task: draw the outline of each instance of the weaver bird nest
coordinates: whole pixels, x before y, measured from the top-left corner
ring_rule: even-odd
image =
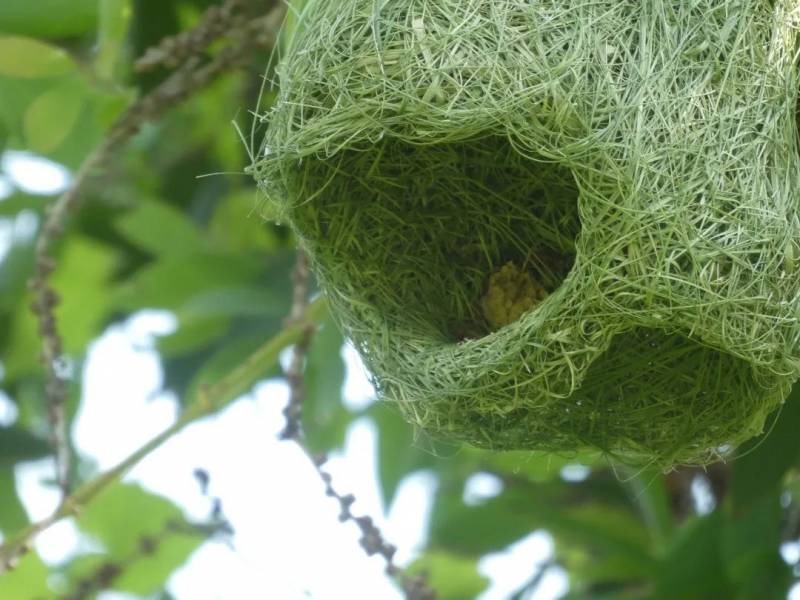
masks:
[[[338,322],[360,351],[383,398],[395,402],[407,418],[432,434],[492,449],[572,450],[589,446],[628,460],[666,465],[709,462],[728,448],[762,431],[768,415],[782,403],[800,369],[800,220],[800,175],[795,124],[797,13],[790,1],[702,0],[663,3],[652,0],[459,0],[311,2],[279,70],[280,91],[253,171],[272,208],[293,228],[308,254]]]

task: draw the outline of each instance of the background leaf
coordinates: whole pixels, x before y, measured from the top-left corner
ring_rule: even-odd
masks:
[[[13,465],[0,465],[0,489],[4,490],[4,494],[0,494],[0,530],[6,535],[11,534],[23,528],[28,522],[28,518],[17,494],[15,490],[15,482]],[[2,590],[2,580],[0,580],[0,590]]]
[[[37,0],[33,2],[29,0],[4,0],[0,5],[0,32],[15,33],[25,35],[52,38],[61,38],[78,35],[91,31],[94,27],[97,19],[98,5],[97,0]]]
[[[726,574],[725,565],[720,553],[721,541],[721,532],[725,518],[720,514],[715,514],[692,522],[680,532],[663,563],[658,575],[656,599],[681,598],[703,600],[713,598],[735,598],[735,589]]]
[[[9,599],[42,600],[52,597],[52,593],[47,584],[49,570],[37,555],[30,555],[12,571],[0,578],[0,597]]]
[[[344,340],[336,325],[328,318],[312,339],[311,346],[307,355],[307,366],[305,374],[305,383],[306,395],[303,408],[303,420],[310,447],[316,452],[326,452],[343,445],[346,432],[353,416],[344,407],[342,401],[342,388],[344,384],[345,366],[341,356],[341,351]]]
[[[140,203],[136,208],[118,219],[115,225],[122,235],[143,250],[155,256],[164,255],[191,255],[202,251],[208,246],[201,230],[194,225],[184,214],[175,208],[161,202],[146,201]]]
[[[40,153],[49,153],[58,147],[70,133],[75,125],[84,103],[80,90],[72,82],[61,86],[52,88],[39,96],[29,105],[25,113],[23,124],[26,141],[30,149]]]
[[[56,46],[22,36],[0,36],[0,75],[22,78],[42,78],[62,75],[75,71],[76,65],[67,52]]]
[[[412,564],[409,570],[413,573],[425,573],[431,586],[437,590],[438,596],[441,600],[464,600],[470,598],[476,598],[487,587],[488,579],[478,573],[476,561],[472,558],[466,558],[444,552],[430,551]]]
[[[404,477],[416,471],[434,467],[439,464],[436,453],[439,446],[424,438],[416,439],[412,426],[405,422],[394,407],[378,402],[370,407],[368,414],[375,423],[378,433],[378,480],[385,506],[389,506],[393,501],[399,485]],[[446,456],[453,452],[451,447],[442,454]]]
[[[100,77],[110,80],[118,79],[117,74],[123,72],[122,60],[129,23],[132,15],[131,0],[101,0],[97,3],[99,15],[98,38],[98,47],[96,57],[94,62],[96,71]]]
[[[774,415],[775,419],[773,426],[762,436],[742,446],[738,451],[739,457],[732,463],[731,478],[731,500],[735,513],[744,510],[765,496],[775,496],[778,492],[782,478],[790,467],[797,465],[800,458],[800,437],[796,431],[800,421],[800,387],[796,386],[778,414]]]
[[[138,486],[118,484],[106,490],[81,513],[78,520],[79,527],[102,544],[107,553],[101,558],[86,562],[81,560],[81,568],[72,575],[77,579],[86,576],[100,563],[118,565],[122,574],[114,581],[113,588],[143,595],[152,593],[161,587],[164,581],[174,569],[181,565],[203,540],[204,536],[192,531],[179,509],[166,499],[147,493]]]

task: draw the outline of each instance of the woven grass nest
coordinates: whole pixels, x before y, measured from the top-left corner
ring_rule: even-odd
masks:
[[[274,211],[293,228],[310,257],[336,319],[361,352],[382,397],[395,403],[409,420],[434,435],[487,448],[564,451],[593,447],[623,460],[661,465],[710,462],[764,429],[768,415],[781,405],[800,369],[800,176],[795,119],[797,18],[791,2],[758,0],[663,2],[652,0],[408,0],[311,1],[279,69],[280,89],[253,172]]]

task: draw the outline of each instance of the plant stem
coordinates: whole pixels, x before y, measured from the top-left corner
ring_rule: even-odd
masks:
[[[30,548],[35,536],[63,518],[76,515],[104,490],[119,480],[134,466],[187,426],[222,409],[233,400],[250,389],[278,359],[280,352],[303,338],[309,325],[321,323],[327,313],[327,304],[322,296],[309,304],[302,320],[287,323],[284,328],[254,352],[241,364],[216,383],[201,388],[175,423],[140,447],[116,466],[75,489],[60,505],[53,515],[29,526],[0,546],[0,575],[14,567],[18,561]]]

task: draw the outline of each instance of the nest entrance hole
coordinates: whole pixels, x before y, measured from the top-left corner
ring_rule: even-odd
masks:
[[[483,137],[465,142],[419,145],[388,138],[363,150],[347,149],[330,158],[306,160],[300,164],[302,187],[297,197],[310,199],[295,207],[294,222],[314,254],[322,277],[348,302],[370,304],[395,329],[445,342],[481,337],[492,329],[481,307],[491,276],[510,262],[549,294],[559,287],[574,263],[575,241],[580,231],[577,187],[571,172],[563,167],[520,155],[504,137]]]

